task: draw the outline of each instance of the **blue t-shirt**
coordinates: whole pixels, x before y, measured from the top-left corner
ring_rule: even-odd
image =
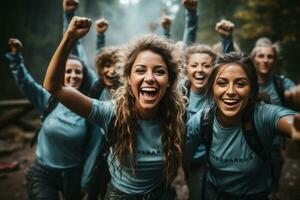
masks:
[[[128,156],[125,165],[122,170],[122,175],[117,158],[112,160],[113,153],[111,148],[108,157],[109,170],[111,175],[111,181],[114,186],[120,190],[128,194],[139,194],[151,191],[165,181],[164,168],[164,158],[163,147],[161,141],[161,120],[144,120],[138,119],[136,131],[136,161],[135,174],[132,173],[130,162],[130,158]],[[109,124],[115,114],[115,109],[112,101],[102,102],[93,99],[93,105],[89,120],[95,123],[103,129],[105,134],[108,135]]]
[[[213,167],[208,171],[208,181],[223,191],[231,193],[236,195],[243,196],[259,194],[268,194],[269,188],[270,166],[268,162],[261,159],[248,145],[242,133],[242,124],[231,127],[222,127],[218,122],[215,116],[213,124],[213,136],[209,159]],[[277,134],[277,124],[279,119],[284,116],[295,114],[295,112],[286,108],[273,105],[261,104],[255,109],[254,116],[254,123],[260,139],[266,151],[269,152],[271,148],[273,139]],[[187,143],[186,147],[191,156],[195,151],[199,143],[203,142],[201,138],[200,118],[202,111],[198,111],[189,121],[187,125]]]
[[[198,94],[193,92],[191,88],[190,87],[189,98],[189,103],[186,109],[187,115],[187,121],[195,114],[205,106],[206,104],[207,99],[206,99],[204,94],[203,92]],[[202,144],[200,144],[196,152],[195,153],[193,160],[193,163],[197,163],[201,161],[202,159],[202,157],[205,153],[205,146]]]
[[[87,128],[85,119],[72,112],[60,103],[58,103],[54,110],[48,115],[44,121],[38,136],[36,151],[37,160],[47,166],[59,169],[64,169],[81,165],[84,158],[84,146],[86,143]],[[30,101],[38,110],[41,114],[45,110],[50,98],[50,94],[40,84],[36,83],[25,67],[22,55],[9,53],[5,55],[10,60],[10,68],[18,88],[23,95],[30,100]]]
[[[271,104],[282,106],[282,103],[280,98],[275,88],[274,83],[272,79],[270,79],[267,83],[263,84],[259,84],[259,92],[262,93],[266,94],[269,96]],[[283,80],[283,87],[284,91],[289,90],[294,87],[295,87],[295,83],[289,79],[285,77]],[[283,136],[277,135],[279,136],[275,137],[273,144],[276,145],[282,144],[281,143],[283,138],[281,137]]]
[[[282,103],[280,98],[275,88],[273,80],[272,79],[267,82],[268,83],[263,84],[259,84],[259,91],[260,93],[264,93],[268,95],[269,95],[271,103],[272,104],[282,106]],[[287,78],[284,78],[283,81],[283,88],[286,92],[286,90],[290,90],[291,88],[295,87],[295,83],[291,80]]]

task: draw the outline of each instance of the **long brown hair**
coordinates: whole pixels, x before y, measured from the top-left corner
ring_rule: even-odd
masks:
[[[177,88],[178,74],[179,71],[176,60],[172,54],[173,49],[173,45],[165,40],[157,36],[150,35],[139,39],[129,46],[126,52],[128,53],[125,59],[125,64],[123,69],[124,85],[117,90],[114,97],[116,104],[116,113],[115,128],[112,134],[112,141],[114,158],[117,158],[122,168],[125,164],[126,154],[129,154],[131,158],[130,161],[131,167],[134,173],[136,158],[136,124],[138,116],[135,107],[135,99],[132,93],[128,80],[130,76],[132,66],[139,53],[146,50],[149,50],[160,55],[166,64],[169,76],[169,86],[165,94],[160,103],[159,112],[159,116],[162,116],[162,141],[165,165],[164,170],[167,182],[170,183],[175,177],[178,169],[182,164],[182,149],[184,141],[184,122],[183,118],[184,112],[184,101]]]

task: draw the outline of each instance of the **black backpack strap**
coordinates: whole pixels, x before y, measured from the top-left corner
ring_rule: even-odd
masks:
[[[31,147],[33,147],[36,143],[40,130],[42,126],[42,124],[47,116],[54,110],[58,103],[58,101],[52,96],[50,96],[50,97],[47,104],[40,117],[41,121],[40,123],[41,123],[40,127],[37,129],[34,135],[34,136],[31,141],[30,146]]]
[[[89,95],[90,97],[95,99],[99,99],[102,92],[105,86],[102,80],[100,79],[96,81],[92,86],[90,90]]]
[[[205,145],[206,155],[205,155],[209,165],[210,161],[209,163],[209,155],[212,143],[213,131],[214,112],[214,111],[213,107],[210,107],[208,106],[204,108],[201,114],[201,123],[200,125],[201,129],[201,133],[202,139]]]
[[[285,89],[284,91],[284,81],[285,77],[282,75],[273,75],[272,78],[273,83],[276,91],[282,103],[282,106],[285,106],[286,101],[285,103],[284,93]]]
[[[250,109],[252,110],[250,112],[246,114],[245,118],[243,120],[243,133],[247,143],[252,150],[262,159],[265,161],[269,160],[269,155],[266,151],[258,135],[254,122],[254,109]]]

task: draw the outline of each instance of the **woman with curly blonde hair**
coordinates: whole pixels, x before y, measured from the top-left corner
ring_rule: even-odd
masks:
[[[184,102],[177,87],[178,67],[172,53],[174,45],[156,36],[147,36],[138,40],[128,48],[123,74],[124,84],[116,91],[113,102],[102,102],[90,98],[63,84],[62,79],[64,72],[63,67],[71,48],[77,40],[85,35],[89,30],[92,21],[86,18],[74,17],[71,22],[65,34],[49,65],[43,86],[60,101],[73,111],[87,118],[100,126],[104,131],[110,145],[108,160],[109,168],[112,178],[107,190],[106,199],[167,199],[168,187],[176,175],[178,169],[182,164],[182,149],[184,141],[184,122],[183,118],[184,110]]]

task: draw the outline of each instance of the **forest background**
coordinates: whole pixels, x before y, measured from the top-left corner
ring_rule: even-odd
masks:
[[[280,58],[275,70],[285,75],[299,83],[300,79],[300,0],[198,0],[198,29],[196,42],[212,45],[219,42],[220,38],[214,30],[215,24],[221,19],[227,19],[235,23],[234,38],[244,52],[250,53],[256,39],[263,36],[271,38],[273,42],[280,44]],[[63,17],[62,0],[13,0],[1,2],[0,11],[0,100],[22,98],[16,87],[4,55],[9,49],[7,44],[10,37],[19,38],[23,44],[23,54],[27,68],[38,82],[42,83],[48,64],[63,34],[62,21]],[[89,17],[94,21],[102,16],[109,20],[109,29],[106,33],[106,46],[123,44],[131,39],[150,32],[149,27],[159,23],[162,13],[167,13],[172,18],[171,33],[171,38],[176,41],[182,40],[184,25],[184,9],[179,0],[81,0],[77,15]],[[90,61],[93,65],[96,51],[96,33],[93,26],[91,31],[83,40],[84,47],[87,51]],[[162,34],[161,27],[157,26],[157,33]]]

